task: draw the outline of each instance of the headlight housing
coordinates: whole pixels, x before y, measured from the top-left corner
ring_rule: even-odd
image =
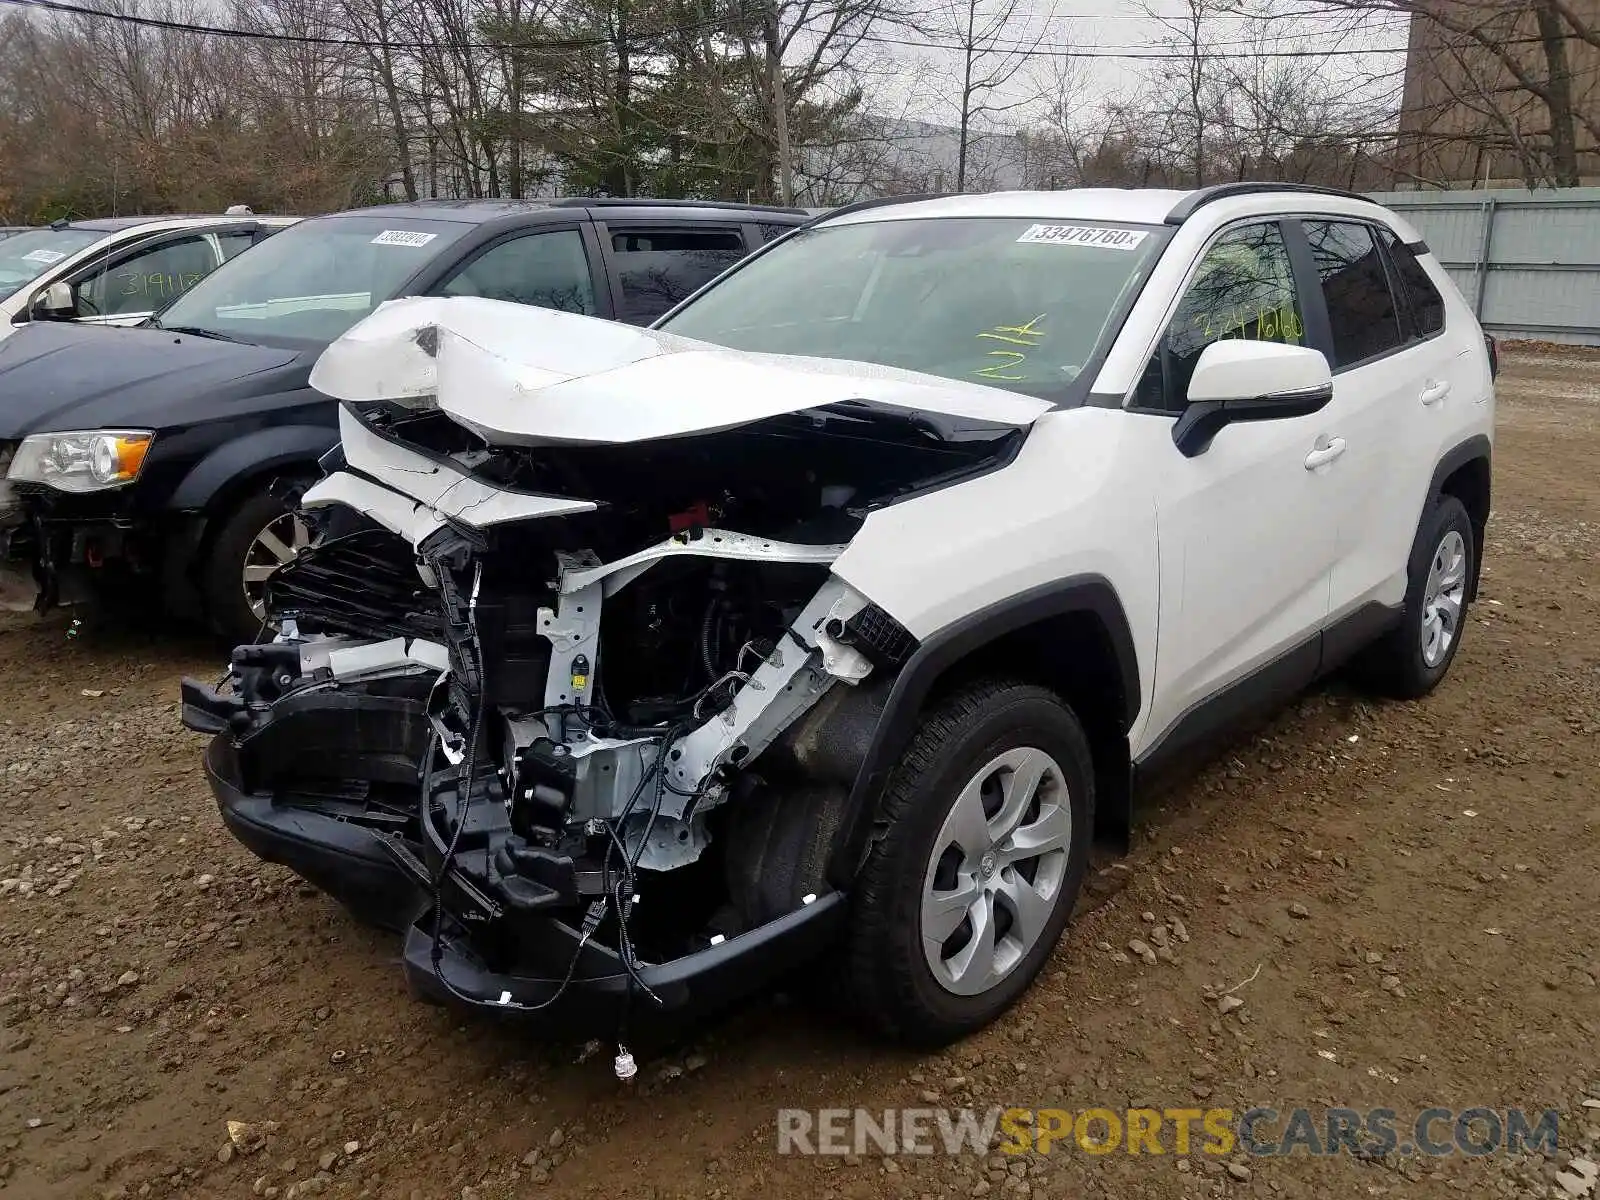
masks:
[[[28,436],[21,442],[10,465],[8,477],[11,481],[42,484],[64,492],[85,493],[119,487],[138,479],[154,437],[153,432],[140,430],[95,430],[47,433]]]

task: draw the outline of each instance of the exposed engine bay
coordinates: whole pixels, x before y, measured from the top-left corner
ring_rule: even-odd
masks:
[[[896,672],[917,647],[911,633],[833,570],[868,516],[910,497],[1005,465],[1026,435],[1025,423],[883,402],[854,379],[847,400],[761,412],[752,420],[638,440],[577,437],[581,412],[544,439],[526,417],[540,402],[524,385],[518,409],[492,410],[485,374],[516,364],[455,337],[437,300],[395,336],[426,359],[412,384],[357,371],[332,348],[312,382],[342,398],[343,458],[302,499],[314,544],[268,582],[276,640],[235,651],[226,688],[185,681],[185,723],[217,733],[206,763],[230,828],[261,856],[286,863],[369,918],[407,932],[407,977],[424,994],[512,1012],[544,1012],[583,986],[621,1009],[680,1004],[673,991],[744,990],[760,978],[748,950],[761,948],[772,972],[827,941],[842,898],[826,884],[837,828]],[[620,345],[613,372],[635,368],[640,332],[563,314],[538,313],[596,342]],[[450,357],[483,397],[471,411],[449,379]],[[603,378],[593,365],[550,386]]]

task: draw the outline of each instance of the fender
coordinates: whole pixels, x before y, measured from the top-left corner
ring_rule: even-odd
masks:
[[[337,427],[295,424],[271,427],[254,431],[222,444],[197,463],[182,480],[167,502],[167,508],[182,511],[197,511],[205,508],[219,492],[236,479],[292,463],[314,464],[340,441]]]
[[[972,653],[1006,635],[1048,619],[1078,612],[1094,613],[1107,632],[1121,679],[1122,711],[1116,714],[1118,730],[1126,736],[1141,709],[1142,699],[1134,641],[1124,609],[1111,584],[1102,576],[1084,573],[1023,592],[964,617],[929,636],[919,645],[896,677],[853,784],[834,842],[829,865],[830,882],[842,890],[849,886],[865,856],[876,800],[911,736],[924,703],[939,677]]]
[[[1475,460],[1482,459],[1489,468],[1492,485],[1492,443],[1487,435],[1477,433],[1453,447],[1442,456],[1433,471],[1429,486],[1425,511],[1430,510],[1440,497],[1444,481],[1461,467]],[[1473,555],[1473,574],[1469,584],[1468,601],[1477,599],[1483,547],[1481,537]]]

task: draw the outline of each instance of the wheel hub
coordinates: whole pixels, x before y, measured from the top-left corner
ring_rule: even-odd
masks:
[[[1060,898],[1073,831],[1070,802],[1064,774],[1054,757],[1035,747],[1019,747],[1000,754],[975,773],[959,791],[934,842],[924,879],[919,925],[926,962],[939,986],[957,995],[978,995],[996,986],[1016,968],[1042,937]]]

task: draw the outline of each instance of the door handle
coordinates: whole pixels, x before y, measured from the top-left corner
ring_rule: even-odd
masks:
[[[1314,470],[1330,463],[1342,456],[1346,449],[1346,441],[1341,437],[1335,437],[1323,444],[1319,441],[1319,445],[1308,454],[1304,461],[1305,469]]]
[[[1428,382],[1419,396],[1421,403],[1425,406],[1430,406],[1439,402],[1446,398],[1451,390],[1451,382],[1446,380]]]

